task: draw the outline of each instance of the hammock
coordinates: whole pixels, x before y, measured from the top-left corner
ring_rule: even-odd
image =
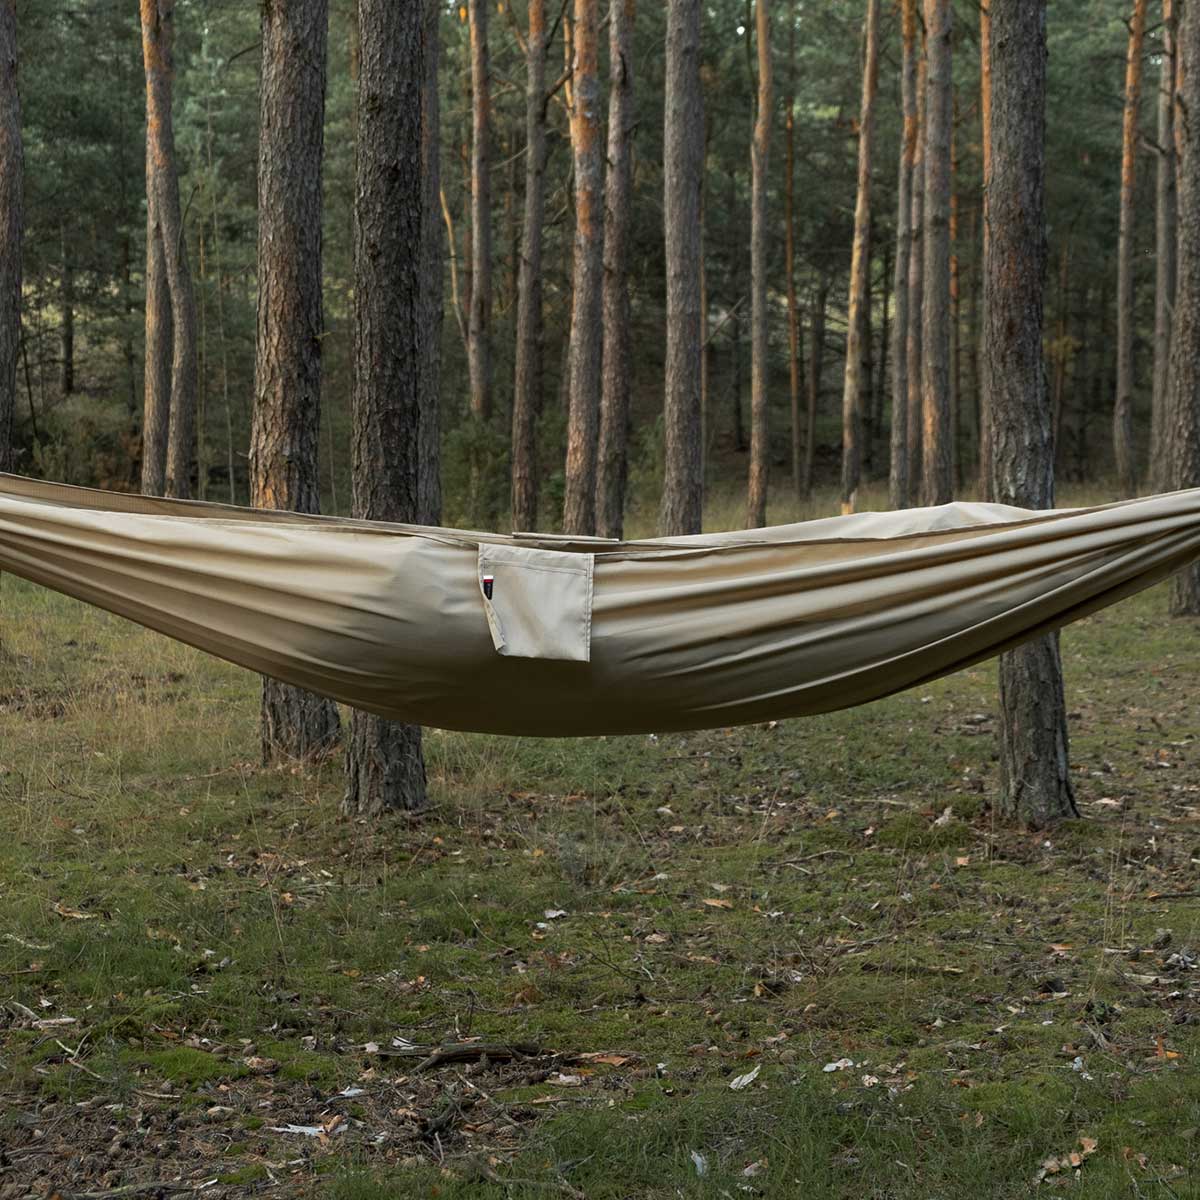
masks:
[[[970,502],[890,513],[853,515],[752,531],[626,542],[535,534],[509,536],[288,514],[102,492],[0,475],[0,569],[92,604],[244,667],[388,717],[437,727],[515,735],[558,736],[685,730],[802,716],[858,705],[964,668],[1146,588],[1200,556],[1200,489],[1083,509],[1038,512]]]

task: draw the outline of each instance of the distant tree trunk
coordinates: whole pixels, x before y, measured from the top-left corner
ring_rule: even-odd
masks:
[[[1042,343],[1046,263],[1045,183],[1046,0],[991,0],[992,126],[993,165],[989,203],[991,233],[986,282],[984,376],[993,435],[993,482],[998,502],[1032,508],[1052,508],[1054,501],[1053,447]],[[1057,634],[1043,636],[1000,657],[1000,810],[1007,816],[1038,828],[1072,814],[1076,815],[1069,772],[1067,723]]]
[[[393,0],[357,0],[362,54],[358,86],[357,182],[354,211],[354,297],[353,508],[356,518],[425,523],[436,489],[423,475],[437,466],[427,460],[432,416],[435,412],[439,321],[427,288],[432,271],[441,274],[437,205],[436,149],[438,132],[435,80],[437,65],[437,6],[431,3],[396,4]],[[356,711],[347,754],[347,790],[342,809],[352,815],[376,815],[388,809],[420,809],[426,802],[426,777],[419,728]]]
[[[664,226],[666,261],[666,360],[664,402],[664,482],[658,529],[663,536],[694,534],[701,531],[703,499],[703,458],[701,440],[701,354],[703,333],[700,320],[701,237],[699,220],[704,159],[703,132],[703,95],[700,76],[701,28],[701,0],[667,0],[666,87],[664,122]],[[738,405],[738,380],[734,380],[734,403]]]
[[[1165,417],[1172,316],[1175,299],[1177,235],[1176,198],[1176,165],[1174,120],[1176,65],[1174,0],[1162,0],[1163,33],[1158,102],[1156,204],[1156,266],[1153,397],[1150,459],[1152,489],[1158,492],[1164,488],[1170,449],[1165,436]]]
[[[1113,417],[1113,446],[1119,485],[1125,495],[1133,494],[1137,484],[1133,432],[1134,260],[1136,182],[1140,137],[1138,125],[1143,64],[1143,46],[1148,0],[1134,0],[1126,69],[1118,249],[1117,346],[1117,383]]]
[[[891,385],[890,369],[891,335],[890,323],[892,300],[893,246],[885,239],[882,246],[882,259],[880,275],[881,292],[879,311],[879,361],[872,380],[872,431],[870,469],[875,470],[880,449],[880,442],[885,426],[886,396]]]
[[[856,200],[847,317],[847,335],[842,414],[842,512],[854,512],[861,475],[863,418],[862,403],[864,358],[867,350],[863,342],[865,312],[870,302],[870,199],[875,98],[878,70],[878,46],[879,0],[867,0],[864,33],[863,65],[859,132]]]
[[[817,285],[810,326],[811,341],[810,346],[804,472],[802,483],[802,497],[806,500],[811,497],[814,484],[816,448],[816,424],[823,379],[827,306],[830,283],[828,278],[822,274]]]
[[[536,423],[543,405],[543,362],[544,346],[542,257],[545,203],[546,133],[546,84],[547,38],[545,0],[529,0],[526,52],[526,135],[524,212],[518,285],[516,355],[512,431],[512,481],[511,500],[513,529],[530,531],[537,527],[539,482],[537,460]]]
[[[145,292],[144,403],[142,441],[142,465],[141,490],[145,495],[160,496],[165,495],[168,432],[170,419],[172,339],[170,292],[166,275],[161,228],[152,194],[147,195],[147,254]]]
[[[622,537],[627,471],[627,436],[632,378],[631,319],[628,279],[629,244],[633,206],[632,143],[636,121],[633,106],[633,54],[634,0],[611,0],[609,20],[610,75],[607,164],[603,242],[604,269],[602,299],[602,387],[598,458],[597,531],[603,537]]]
[[[601,138],[602,120],[599,77],[598,0],[575,0],[574,61],[572,76],[571,133],[574,155],[575,192],[574,289],[571,335],[571,379],[563,531],[594,536],[596,528],[596,495],[597,449],[601,384],[603,263],[603,154]]]
[[[795,270],[795,48],[796,0],[791,0],[789,17],[788,58],[789,65],[788,90],[785,100],[785,255],[789,348],[789,384],[791,427],[791,450],[793,489],[797,501],[801,500],[803,440],[801,422],[801,335],[797,300]]]
[[[960,198],[958,185],[959,169],[957,129],[959,120],[956,91],[953,102],[954,118],[951,136],[950,161],[949,262],[949,311],[950,333],[949,406],[950,417],[948,434],[952,493],[957,492],[962,476],[960,464],[961,444],[960,432],[962,384],[960,262]]]
[[[1069,293],[1071,240],[1067,235],[1060,251],[1058,285],[1058,299],[1059,307],[1054,339],[1052,345],[1053,378],[1051,400],[1053,442],[1056,464],[1058,460],[1057,448],[1060,442],[1063,425],[1067,371],[1070,357],[1068,337],[1069,329]]]
[[[910,502],[908,414],[909,365],[907,354],[910,324],[909,295],[910,264],[913,245],[912,218],[915,157],[918,137],[917,106],[916,0],[902,0],[902,49],[901,88],[903,124],[899,161],[897,193],[896,252],[894,270],[895,313],[893,324],[889,498],[891,506],[896,509],[907,507]]]
[[[924,219],[927,127],[927,57],[925,49],[926,38],[922,33],[917,72],[917,137],[913,171],[911,217],[911,246],[909,260],[907,351],[908,377],[908,473],[910,501],[918,501],[924,494],[922,466],[924,282],[926,224]]]
[[[488,53],[488,20],[489,0],[469,0],[469,20],[472,106],[471,183],[471,278],[468,321],[468,360],[472,415],[483,420],[490,419],[492,408],[491,324],[492,304],[491,171],[489,137],[490,111],[490,79]]]
[[[262,51],[258,172],[258,300],[254,406],[250,450],[251,505],[257,507],[316,514],[320,509],[319,456],[322,333],[322,166],[329,0],[292,0],[287,4],[264,4],[261,9]],[[261,708],[261,748],[264,762],[315,759],[329,752],[341,730],[335,703],[304,690],[264,677]]]
[[[953,116],[952,69],[952,9],[950,0],[925,0],[927,59],[927,92],[925,122],[925,169],[923,193],[924,243],[922,338],[922,502],[927,505],[947,504],[953,496],[950,372],[951,331],[950,316],[950,245],[951,151]]]
[[[973,349],[977,363],[982,357],[982,340],[986,323],[986,284],[990,236],[989,199],[992,176],[992,138],[991,121],[992,85],[990,15],[990,0],[982,0],[979,10],[981,149],[982,167],[981,209],[982,213],[981,251],[982,267],[980,274],[981,306],[984,310],[978,325],[978,339]],[[989,397],[981,382],[979,391],[980,433],[978,488],[981,500],[992,501],[992,453],[991,448],[992,424],[987,408]]]
[[[1192,0],[1182,0],[1176,44],[1178,59],[1174,130],[1177,150],[1178,254],[1178,275],[1171,346],[1165,435],[1169,450],[1167,485],[1173,489],[1200,487],[1200,130],[1195,123],[1200,109],[1200,7]],[[1175,615],[1200,616],[1200,563],[1193,563],[1174,578],[1171,591],[1171,612]]]
[[[74,254],[69,233],[64,222],[60,232],[62,256],[61,293],[61,389],[64,396],[73,395],[75,388],[75,273]]]
[[[189,498],[196,437],[197,337],[196,307],[187,257],[181,207],[172,115],[174,24],[175,0],[140,0],[146,85],[148,166],[147,185],[161,234],[163,264],[170,297],[172,332],[172,353],[169,426],[167,442],[165,492],[176,498]]]
[[[24,167],[20,101],[17,84],[18,72],[17,28],[14,0],[0,0],[0,472],[13,469],[12,425],[17,379],[17,365],[21,344],[21,290],[22,246],[24,225],[23,186]]]
[[[756,117],[751,149],[752,181],[751,220],[751,431],[749,486],[746,523],[751,528],[765,526],[770,463],[768,330],[769,314],[767,304],[767,209],[768,163],[772,110],[772,70],[771,66],[768,0],[755,0],[758,73]]]

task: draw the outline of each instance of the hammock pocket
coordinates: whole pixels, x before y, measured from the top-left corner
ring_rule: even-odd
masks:
[[[592,735],[692,729],[807,715],[864,703],[965,667],[1145,588],[1200,556],[1200,489],[1085,509],[1037,512],[977,503],[842,517],[759,530],[624,543],[541,535],[499,535],[286,514],[94,491],[0,475],[0,568],[92,604],[247,668],[398,720],[446,728],[538,736]]]

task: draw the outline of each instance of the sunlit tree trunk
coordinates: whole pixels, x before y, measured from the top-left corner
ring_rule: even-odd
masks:
[[[608,140],[603,243],[604,271],[602,298],[602,391],[598,454],[597,533],[614,539],[622,536],[627,470],[627,436],[632,377],[631,317],[628,278],[629,245],[633,207],[632,146],[635,123],[633,104],[633,66],[634,0],[611,0],[609,21],[610,81],[608,117]]]
[[[539,481],[537,460],[536,425],[543,404],[544,329],[543,314],[543,231],[545,207],[546,129],[546,86],[547,36],[545,0],[529,0],[526,51],[526,132],[524,208],[518,283],[516,351],[511,451],[512,469],[511,500],[513,529],[535,530],[538,520]]]
[[[472,414],[484,420],[490,419],[492,408],[491,318],[492,314],[492,242],[491,231],[490,80],[488,33],[489,0],[468,0],[472,102],[471,180],[471,281],[468,320],[468,362]]]
[[[701,25],[701,0],[667,0],[666,87],[664,122],[664,227],[666,262],[666,359],[664,401],[664,483],[658,530],[664,536],[693,534],[701,531],[703,498],[701,371],[702,332],[700,317],[701,238],[700,231],[701,186],[704,161],[703,130],[703,96],[700,77]]]
[[[396,4],[393,0],[358,0],[361,58],[358,86],[358,129],[354,223],[354,288],[353,512],[359,518],[419,523],[435,521],[436,483],[423,477],[438,466],[430,457],[437,402],[436,393],[441,291],[428,282],[442,273],[437,205],[437,3]],[[361,712],[354,713],[347,755],[347,789],[342,809],[352,815],[376,815],[391,808],[418,809],[425,805],[426,779],[420,729]]]
[[[599,39],[598,0],[575,0],[574,61],[571,84],[571,134],[574,157],[575,221],[570,370],[570,389],[563,529],[570,533],[595,535],[597,454],[601,384],[603,261],[603,161],[601,95],[599,76]]]
[[[250,451],[251,504],[255,507],[316,514],[320,508],[319,457],[322,340],[324,332],[322,297],[322,169],[329,0],[292,0],[287,4],[264,4],[261,10],[262,53],[258,171],[258,301],[254,404]],[[304,690],[264,677],[261,710],[261,743],[264,762],[315,758],[327,753],[341,732],[336,704]]]
[[[917,101],[916,0],[902,0],[901,16],[902,22],[901,104],[903,120],[897,187],[896,251],[894,269],[895,308],[893,326],[889,492],[889,501],[893,508],[905,508],[910,502],[908,447],[908,400],[909,366],[907,353],[910,323],[909,300],[910,261],[913,247],[912,222],[914,164],[917,146]]]
[[[924,268],[922,320],[922,502],[927,505],[948,503],[953,493],[951,423],[950,355],[951,349],[950,298],[950,244],[951,152],[953,113],[952,74],[952,9],[950,0],[925,0],[927,63],[927,87],[925,117],[925,157],[923,199],[924,233],[923,238]]]
[[[992,228],[987,270],[984,351],[984,381],[993,433],[993,482],[998,502],[1031,508],[1052,508],[1054,501],[1053,443],[1042,346],[1046,262],[1045,169],[1046,0],[991,0],[992,109],[991,113],[993,164],[989,213]],[[1057,634],[1043,636],[1000,657],[1000,810],[1009,817],[1037,828],[1076,813],[1069,774],[1068,741],[1062,673]]]
[[[1143,65],[1143,46],[1148,0],[1134,0],[1129,39],[1125,86],[1118,250],[1117,341],[1117,380],[1113,419],[1113,447],[1119,485],[1125,495],[1132,494],[1136,487],[1136,466],[1133,439],[1134,255],[1136,184],[1140,137],[1138,126]]]
[[[1169,449],[1165,436],[1165,416],[1172,315],[1175,298],[1177,234],[1176,205],[1176,165],[1174,118],[1175,96],[1175,14],[1173,0],[1162,0],[1162,52],[1159,83],[1157,140],[1156,213],[1154,371],[1150,459],[1152,488],[1157,491],[1164,489]]]
[[[751,433],[749,484],[746,523],[751,528],[765,525],[769,474],[769,393],[767,278],[767,210],[768,164],[772,110],[772,69],[771,65],[768,0],[755,0],[758,73],[756,118],[751,149],[752,180],[751,201]]]
[[[986,310],[986,281],[989,245],[989,198],[992,174],[991,123],[992,83],[990,19],[990,0],[981,0],[979,11],[981,150],[982,183],[981,196],[982,220],[981,245],[981,308]],[[992,426],[987,408],[989,397],[981,382],[979,392],[980,434],[978,488],[981,500],[992,500],[992,455],[991,448]],[[980,318],[973,352],[978,363],[982,358],[982,340],[986,323],[984,311]]]
[[[20,101],[17,84],[18,58],[15,0],[0,0],[0,472],[13,469],[12,425],[21,337],[22,242],[24,226],[23,186],[24,167]]]
[[[842,414],[842,512],[854,512],[861,475],[863,419],[862,403],[864,359],[868,349],[864,344],[865,314],[870,302],[870,199],[875,98],[878,72],[878,48],[879,0],[867,0],[864,33],[863,68],[859,128],[857,185],[847,319],[847,335]]]
[[[1178,271],[1167,396],[1166,439],[1170,448],[1166,484],[1173,489],[1200,487],[1200,130],[1195,122],[1200,111],[1200,6],[1193,0],[1181,0],[1177,37],[1178,73],[1174,127],[1177,153]],[[1200,616],[1200,564],[1194,563],[1174,577],[1171,592],[1171,612],[1176,615]]]

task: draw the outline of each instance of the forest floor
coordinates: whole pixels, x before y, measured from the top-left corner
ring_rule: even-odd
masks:
[[[262,769],[257,762],[257,679],[8,576],[0,578],[0,1198],[141,1195],[491,1198],[1016,1197],[1049,1187],[1092,1198],[1200,1196],[1200,623],[1169,620],[1162,587],[1071,627],[1063,636],[1079,819],[1042,834],[1004,828],[988,805],[996,784],[994,663],[853,712],[710,733],[557,742],[429,733],[432,810],[371,825],[339,816],[340,764],[311,771]],[[460,1046],[458,1060],[430,1059],[445,1044]]]

